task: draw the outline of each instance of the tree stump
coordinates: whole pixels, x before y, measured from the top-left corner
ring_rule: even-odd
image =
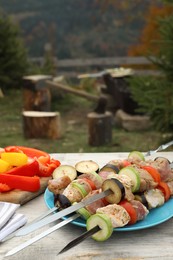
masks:
[[[23,129],[25,138],[42,138],[57,139],[61,137],[61,130],[60,113],[58,112],[49,112],[31,111],[23,111],[22,115],[23,121]]]
[[[89,145],[94,146],[99,146],[111,143],[112,139],[112,113],[107,111],[105,113],[101,114],[94,112],[92,112],[87,115],[88,122],[89,140],[88,138]]]

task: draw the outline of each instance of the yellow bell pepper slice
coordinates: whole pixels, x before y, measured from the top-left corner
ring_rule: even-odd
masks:
[[[26,154],[17,152],[2,152],[1,155],[1,159],[7,162],[12,166],[21,166],[27,164],[28,160],[28,158]]]
[[[11,166],[8,162],[1,159],[0,160],[0,173],[5,173],[7,171],[11,168]]]

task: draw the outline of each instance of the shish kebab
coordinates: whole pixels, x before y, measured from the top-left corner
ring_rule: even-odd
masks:
[[[63,221],[55,226],[42,233],[34,238],[30,240],[23,244],[23,248],[21,244],[21,249],[17,250],[19,251],[20,250],[31,244],[45,236],[56,230],[60,227],[68,223],[73,220],[75,219],[73,217],[77,218],[78,216],[79,218],[79,214],[76,214],[74,215],[68,219]],[[109,186],[106,186],[105,191],[101,192],[106,194],[99,195],[101,194],[97,194],[100,196],[97,196],[93,199],[93,201],[96,201],[96,197],[98,201],[98,199],[103,197],[108,196],[108,193],[111,197],[113,195],[110,195],[113,192],[108,188],[107,187]],[[85,237],[88,236],[89,233],[91,234],[94,233],[90,231],[88,234],[85,235]],[[87,205],[87,203],[85,203],[84,202],[83,207]],[[170,146],[173,142],[171,143],[169,143]],[[91,202],[91,197],[90,199],[90,204]],[[78,202],[76,206],[79,204]],[[75,209],[80,209],[78,208],[77,208]],[[95,231],[96,233],[96,228]],[[72,207],[74,207],[73,205]],[[79,239],[78,240],[79,242]]]
[[[170,190],[170,194],[167,196],[160,191],[160,189],[157,189],[157,185],[155,188],[153,185],[153,189],[149,190],[151,189],[145,191],[145,197],[140,198],[142,197],[140,195],[136,195],[135,199],[139,200],[138,202],[133,200],[128,202],[127,201],[123,201],[119,203],[119,205],[124,206],[126,205],[125,209],[129,213],[128,209],[129,210],[132,210],[132,208],[129,209],[129,205],[130,203],[135,207],[142,206],[142,205],[141,201],[145,204],[141,212],[141,208],[140,211],[140,217],[136,218],[136,220],[132,220],[131,216],[133,215],[129,214],[131,220],[129,222],[128,216],[122,216],[125,214],[122,209],[120,209],[121,213],[120,218],[125,220],[124,223],[119,223],[122,221],[118,221],[118,226],[123,226],[127,224],[134,224],[139,220],[141,220],[145,218],[149,212],[150,209],[161,206],[162,205],[169,199],[172,194],[173,196],[173,191],[171,192]],[[112,220],[112,215],[116,214],[119,210],[117,205],[111,204],[111,205],[101,208],[96,209],[96,214],[88,219],[87,222],[86,226],[88,231],[87,231],[67,244],[58,254],[60,254],[66,251],[80,243],[87,238],[91,236],[95,239],[95,240],[100,241],[104,240],[105,236],[101,236],[102,238],[98,238],[100,233],[99,232],[99,231],[103,233],[104,228],[104,224],[102,220],[103,214],[108,213],[110,213],[108,215],[112,221],[113,227],[116,227],[116,222],[114,225],[113,221],[117,222],[117,219],[116,220]],[[110,231],[106,233],[106,240],[112,233],[112,231],[108,230]],[[136,152],[132,152],[131,157],[141,155],[140,153],[136,154]],[[166,178],[162,173],[162,180]],[[153,202],[151,196],[155,196],[155,198]],[[148,166],[144,167],[144,169],[148,170]],[[124,170],[120,170],[121,173],[124,174]],[[98,218],[98,219],[95,224],[95,218]],[[172,175],[171,180],[173,180],[173,172]],[[137,203],[141,204],[141,205],[134,205]],[[170,170],[171,168],[171,163],[170,165]],[[102,214],[100,217],[100,213],[102,213]],[[93,218],[93,221],[90,219]],[[159,180],[157,181],[161,181],[161,179]],[[99,219],[101,217],[101,220]],[[128,166],[126,169],[127,170]],[[92,222],[91,224],[89,223]]]

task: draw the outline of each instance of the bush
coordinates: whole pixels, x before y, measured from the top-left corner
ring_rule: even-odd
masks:
[[[130,86],[133,98],[138,102],[140,109],[139,107],[138,111],[146,114],[149,115],[153,123],[154,128],[162,132],[168,132],[172,130],[173,128],[173,115],[172,110],[173,112],[173,83],[172,83],[168,81],[164,78],[144,77],[134,77],[134,78],[130,80]]]
[[[29,63],[28,65],[27,58],[27,52],[20,36],[20,32],[18,27],[13,24],[9,17],[5,15],[1,10],[0,13],[0,47],[0,88],[4,89],[14,87],[18,88],[20,85],[22,77],[24,76],[28,69]]]

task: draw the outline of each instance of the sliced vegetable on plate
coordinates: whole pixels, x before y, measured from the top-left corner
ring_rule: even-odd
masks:
[[[97,226],[98,226],[100,230],[93,235],[92,236],[93,239],[97,241],[104,241],[108,239],[112,234],[113,230],[113,227],[110,219],[107,215],[102,213],[103,214],[101,214],[98,213],[91,216],[87,219],[86,225],[87,231],[88,231]]]
[[[137,192],[139,190],[140,184],[140,176],[137,170],[134,168],[130,166],[128,166],[124,168],[119,171],[119,175],[125,175],[131,178],[131,179],[133,183],[132,192]]]
[[[140,160],[145,161],[145,157],[144,157],[143,153],[142,153],[139,151],[133,151],[129,153],[128,158],[129,159],[137,160],[142,161]]]
[[[75,168],[75,167],[68,165],[61,165],[55,169],[52,174],[52,175],[54,179],[57,179],[63,176],[67,176],[72,180],[70,181],[74,180],[77,176],[77,172]]]
[[[82,161],[81,161],[77,163],[76,163],[75,167],[78,175],[85,173],[98,172],[99,170],[99,166],[95,161],[91,160],[86,160]]]

